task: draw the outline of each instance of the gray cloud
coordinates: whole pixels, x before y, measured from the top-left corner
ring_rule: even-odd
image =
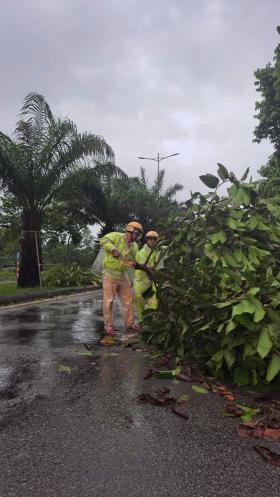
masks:
[[[73,118],[81,131],[90,130],[104,136],[115,150],[118,164],[130,174],[137,174],[140,165],[144,165],[152,179],[157,171],[153,163],[136,160],[138,155],[153,156],[158,152],[164,155],[179,151],[181,155],[165,162],[167,183],[180,182],[186,186],[184,197],[190,189],[202,189],[197,175],[207,172],[215,172],[217,161],[222,162],[239,175],[250,164],[253,177],[272,149],[269,143],[253,144],[255,90],[253,73],[256,68],[264,66],[273,56],[273,51],[278,41],[276,27],[279,8],[279,0],[199,0],[149,0],[105,0],[101,3],[93,0],[12,0],[8,3],[2,0],[0,43],[5,48],[1,55],[0,106],[0,130],[12,132],[23,96],[30,91],[38,91],[44,94],[55,112]]]

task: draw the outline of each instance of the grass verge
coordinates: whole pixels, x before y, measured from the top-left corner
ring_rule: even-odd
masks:
[[[9,282],[1,283],[0,281],[0,296],[18,295],[23,294],[32,293],[46,290],[47,291],[55,289],[59,289],[56,287],[47,287],[39,288],[41,287],[22,288],[18,288],[16,282]]]

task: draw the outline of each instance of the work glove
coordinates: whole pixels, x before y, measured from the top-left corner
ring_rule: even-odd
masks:
[[[112,256],[116,258],[120,257],[120,254],[118,250],[117,249],[113,249],[111,253]]]

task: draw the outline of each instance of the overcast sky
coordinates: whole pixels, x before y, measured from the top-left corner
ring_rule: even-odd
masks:
[[[221,162],[239,175],[250,165],[252,176],[256,177],[259,166],[266,161],[272,149],[269,143],[252,144],[253,131],[257,121],[253,119],[255,102],[258,97],[254,87],[254,71],[273,59],[273,52],[280,39],[275,27],[279,24],[280,0],[31,0],[0,0],[1,12],[0,22],[1,64],[0,89],[0,131],[12,133],[23,98],[29,91],[37,91],[45,96],[55,114],[66,115],[76,123],[80,131],[91,131],[104,137],[115,151],[117,164],[131,175],[137,175],[140,165],[144,165],[151,180],[156,176],[156,163],[137,160],[138,155],[151,156],[180,152],[180,156],[162,162],[166,170],[166,184],[180,182],[185,186],[184,199],[190,190],[203,189],[198,174],[216,171],[216,163]]]

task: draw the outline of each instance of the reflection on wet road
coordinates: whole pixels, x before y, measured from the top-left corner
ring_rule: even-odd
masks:
[[[18,306],[8,309],[0,309],[0,344],[31,345],[40,347],[41,343],[45,349],[46,341],[49,347],[60,347],[87,342],[94,343],[100,338],[100,334],[103,328],[101,291],[95,291],[78,296],[74,296],[23,306]],[[115,319],[121,328],[121,319],[119,306],[116,301],[115,308]]]

